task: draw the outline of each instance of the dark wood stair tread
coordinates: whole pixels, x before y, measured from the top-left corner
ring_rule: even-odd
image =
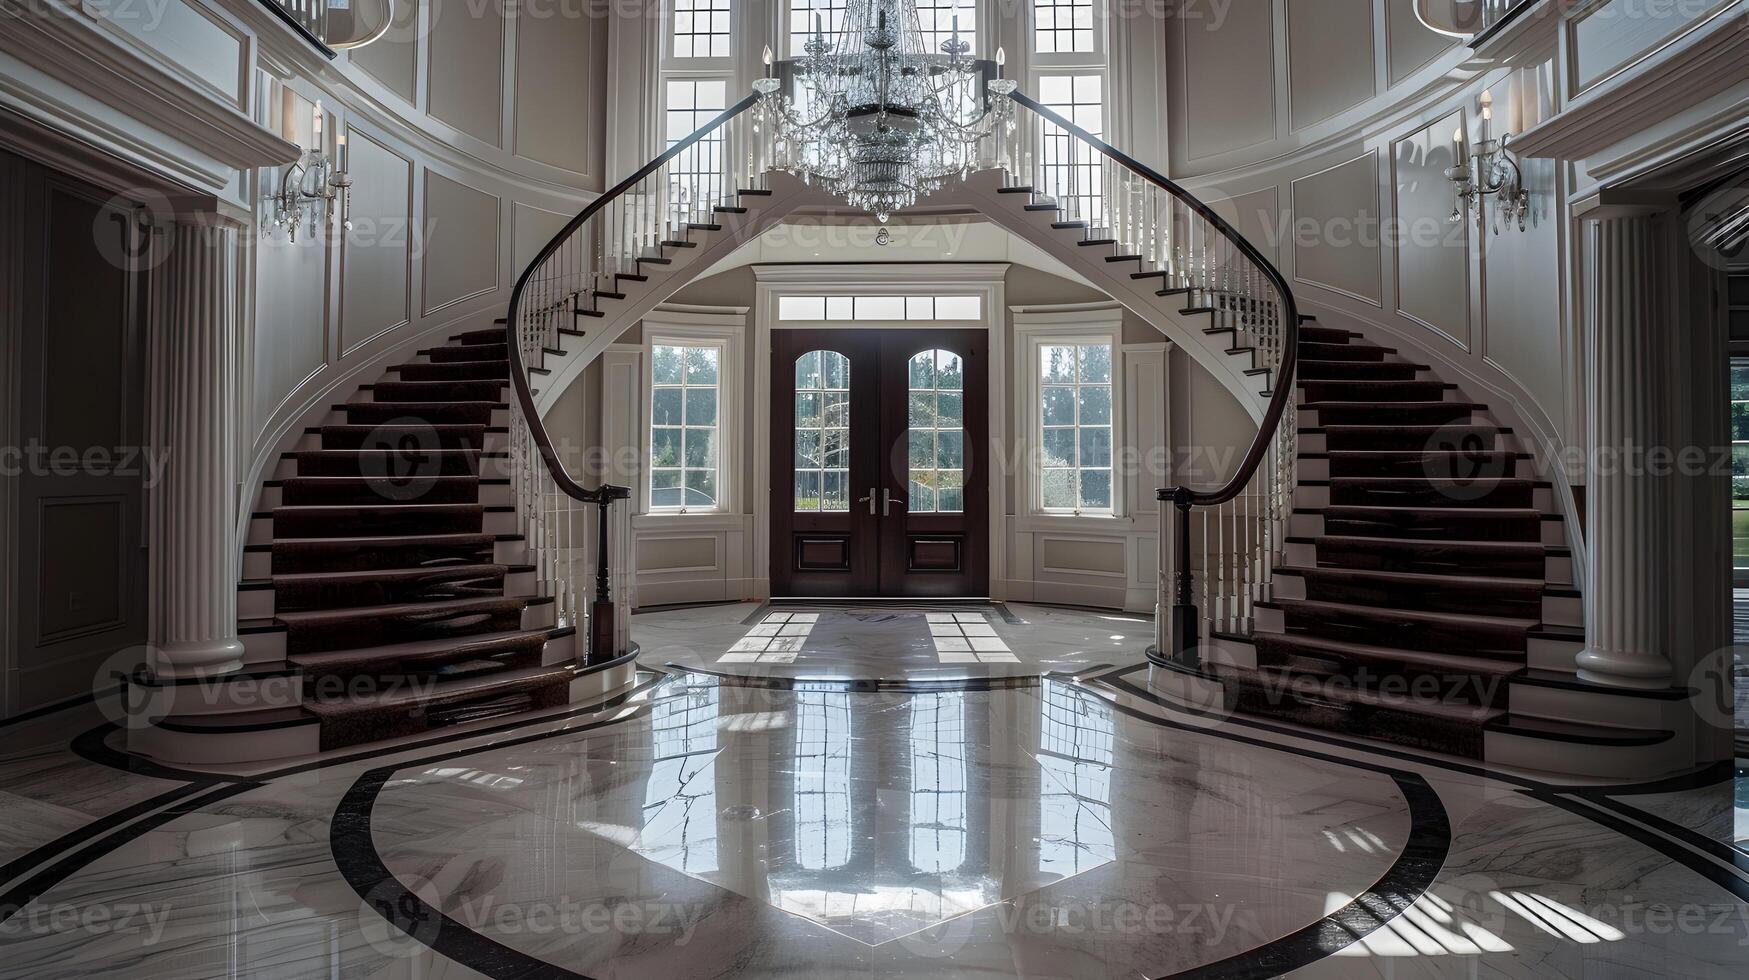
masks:
[[[388,689],[374,696],[351,695],[343,700],[312,700],[305,703],[305,708],[326,722],[352,714],[394,708],[445,703],[560,683],[570,683],[574,674],[568,666],[509,669],[487,674],[469,676],[426,688],[416,686]]]
[[[1256,672],[1268,687],[1291,694],[1298,692],[1337,703],[1406,712],[1436,717],[1448,721],[1483,726],[1506,716],[1506,710],[1489,706],[1442,700],[1361,688],[1345,681],[1328,680],[1315,675],[1283,668],[1259,667]]]
[[[546,629],[477,634],[460,637],[420,640],[394,644],[290,655],[287,660],[309,673],[329,673],[348,668],[365,668],[382,664],[398,664],[436,658],[471,655],[498,649],[511,649],[520,644],[546,643],[553,631]]]
[[[1490,723],[1487,730],[1493,732],[1568,743],[1618,747],[1651,746],[1670,740],[1674,733],[1668,730],[1636,729],[1588,724],[1521,715],[1509,714]]]
[[[1408,572],[1317,566],[1290,566],[1277,566],[1276,574],[1395,585],[1407,588],[1425,588],[1432,589],[1459,587],[1517,592],[1543,592],[1547,586],[1543,580],[1505,577]]]
[[[514,597],[490,596],[486,597],[368,606],[345,607],[280,613],[274,618],[289,626],[342,621],[362,618],[383,619],[407,615],[414,615],[435,618],[446,616],[510,609],[552,600],[541,597]]]
[[[1520,630],[1527,632],[1541,624],[1540,620],[1517,617],[1505,617],[1463,613],[1450,613],[1418,609],[1406,609],[1309,599],[1274,599],[1257,602],[1257,607],[1318,613],[1334,618],[1346,615],[1383,616],[1446,626],[1482,626],[1508,630]]]
[[[1408,665],[1450,674],[1512,675],[1522,670],[1523,665],[1508,660],[1472,657],[1327,639],[1308,634],[1294,633],[1271,633],[1259,631],[1253,633],[1253,642],[1268,642],[1302,650],[1312,656],[1343,662],[1357,661]]]
[[[533,566],[514,566],[498,564],[459,563],[437,564],[416,567],[276,574],[271,577],[271,584],[278,585],[340,583],[348,581],[377,581],[385,579],[414,578],[423,575],[446,575],[466,573],[484,577],[509,574],[518,569]]]

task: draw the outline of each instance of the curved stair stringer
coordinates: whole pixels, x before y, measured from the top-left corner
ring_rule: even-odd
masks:
[[[798,209],[831,203],[821,192],[786,174],[774,171],[764,176],[770,194],[748,195],[741,198],[746,213],[721,215],[720,230],[697,232],[695,246],[664,251],[671,264],[652,268],[647,282],[626,281],[620,288],[622,298],[605,298],[601,317],[579,317],[577,326],[582,335],[566,334],[560,348],[544,350],[538,367],[541,372],[535,394],[536,407],[543,417],[552,410],[566,390],[627,330],[680,290],[705,275],[723,259],[783,221]]]
[[[1256,424],[1262,420],[1269,403],[1270,377],[1256,372],[1255,355],[1249,350],[1229,351],[1230,332],[1210,330],[1210,317],[1202,311],[1185,312],[1183,295],[1158,296],[1161,279],[1147,272],[1145,264],[1106,261],[1113,249],[1082,246],[1086,231],[1053,227],[1058,212],[1026,209],[1031,197],[1002,191],[1010,179],[1004,171],[987,171],[976,174],[951,192],[953,201],[971,204],[991,220],[1057,259],[1149,324],[1197,361],[1233,395]]]

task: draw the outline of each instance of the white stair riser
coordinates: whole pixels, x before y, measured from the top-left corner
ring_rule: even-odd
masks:
[[[1305,599],[1307,594],[1306,580],[1303,576],[1277,570],[1274,576],[1274,597],[1278,599],[1291,600]]]
[[[494,562],[500,564],[512,565],[528,563],[528,551],[525,541],[520,539],[497,540],[494,545]]]
[[[238,619],[242,620],[269,619],[274,616],[275,604],[275,594],[272,588],[239,588],[237,602]]]
[[[1285,633],[1285,621],[1283,611],[1279,609],[1269,608],[1256,608],[1254,612],[1254,632],[1278,634]]]
[[[573,703],[591,702],[607,698],[628,688],[635,681],[636,667],[635,662],[629,662],[580,676],[571,682],[570,697]]]
[[[271,551],[245,551],[243,558],[243,564],[241,576],[244,579],[259,579],[269,577],[272,573],[272,561],[273,557]]]
[[[1150,664],[1147,685],[1150,692],[1170,703],[1193,713],[1207,713],[1210,718],[1217,719],[1225,717],[1225,701],[1224,686],[1221,682]]]
[[[215,766],[294,758],[317,753],[320,747],[320,726],[314,723],[289,727],[240,732],[193,733],[170,731],[156,726],[128,730],[128,746],[130,750],[165,763]]]
[[[543,666],[552,666],[569,663],[581,657],[583,652],[578,633],[574,632],[567,635],[549,639],[543,646],[541,662]],[[576,700],[574,692],[572,700]]]
[[[1582,601],[1579,597],[1545,595],[1542,600],[1542,608],[1543,624],[1551,626],[1580,627],[1584,626]]]
[[[1484,737],[1484,756],[1490,765],[1575,776],[1585,776],[1625,781],[1650,779],[1676,772],[1692,765],[1692,751],[1682,739],[1674,738],[1649,746],[1602,746],[1536,738],[1501,731],[1488,731]]]
[[[487,534],[500,535],[517,533],[517,516],[513,510],[487,510],[483,515],[483,532]]]
[[[536,572],[532,570],[526,571],[514,571],[506,575],[504,582],[504,596],[534,596],[538,586]]]
[[[1528,684],[1513,684],[1509,695],[1512,714],[1599,725],[1648,730],[1671,730],[1681,737],[1692,734],[1696,720],[1692,703],[1686,699],[1669,700],[1602,692],[1573,690]]]
[[[132,691],[133,702],[155,718],[237,714],[244,719],[251,712],[297,707],[303,700],[303,678],[298,674],[261,677],[219,675],[202,679],[197,683],[180,683]]]
[[[1576,640],[1558,640],[1536,637],[1529,637],[1527,648],[1527,666],[1533,669],[1549,670],[1572,674],[1576,674],[1577,670],[1575,659],[1582,649],[1583,643]]]
[[[286,633],[282,628],[270,631],[245,633],[240,636],[245,648],[243,662],[248,665],[284,662],[286,655]]]
[[[555,625],[556,603],[550,602],[543,602],[525,607],[522,613],[521,626],[522,630],[550,629]]]

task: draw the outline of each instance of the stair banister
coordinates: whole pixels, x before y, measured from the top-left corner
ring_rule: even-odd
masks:
[[[1117,208],[1105,201],[1103,214],[1085,216],[1091,238],[1096,217],[1117,222],[1107,228],[1122,249],[1132,243],[1166,272],[1161,278],[1187,295],[1204,295],[1202,304],[1216,315],[1217,328],[1230,323],[1236,343],[1243,332],[1261,334],[1255,349],[1274,361],[1265,365],[1272,390],[1257,432],[1235,472],[1217,489],[1201,490],[1182,485],[1159,489],[1159,500],[1173,504],[1177,516],[1171,629],[1163,650],[1178,666],[1200,668],[1198,612],[1192,566],[1192,510],[1238,504],[1227,514],[1214,514],[1212,530],[1205,521],[1204,603],[1220,606],[1223,619],[1247,616],[1254,590],[1267,579],[1273,554],[1284,544],[1286,514],[1291,512],[1293,445],[1294,407],[1300,316],[1287,279],[1258,249],[1209,206],[1172,181],[1019,90],[1011,98],[1104,158],[1102,168],[1117,167],[1116,181],[1106,180],[1104,195],[1120,194]],[[1128,187],[1132,176],[1170,196],[1166,220],[1145,205],[1138,208]],[[1219,236],[1219,242],[1197,241],[1192,229],[1176,227],[1174,208],[1183,207]],[[1070,207],[1080,207],[1079,166],[1072,151],[1069,157]],[[1221,535],[1223,546],[1217,555],[1207,556],[1210,529]],[[1235,250],[1251,267],[1234,269],[1229,250]],[[1247,494],[1265,466],[1266,488]],[[1217,585],[1209,583],[1212,559],[1221,562]],[[1228,534],[1242,551],[1230,555],[1224,546]],[[1274,292],[1274,310],[1260,291],[1263,284]]]
[[[677,209],[667,199],[670,164],[678,160],[696,165],[686,174],[702,174],[701,165],[719,168],[723,181],[756,176],[759,168],[749,154],[745,174],[728,173],[745,134],[727,131],[728,124],[759,103],[758,95],[749,95],[670,147],[583,208],[542,249],[518,277],[511,294],[505,328],[512,389],[510,454],[516,510],[543,586],[553,592],[562,625],[578,626],[584,618],[573,565],[578,551],[575,538],[586,524],[573,518],[575,504],[596,506],[596,582],[588,613],[588,663],[601,663],[623,653],[626,623],[615,614],[615,578],[620,581],[617,598],[623,602],[628,584],[623,559],[613,568],[609,537],[616,531],[623,543],[629,534],[630,518],[623,507],[617,519],[609,513],[616,501],[630,501],[631,488],[604,483],[596,489],[585,488],[569,474],[540,413],[529,377],[530,366],[563,343],[585,317],[601,315],[595,306],[626,273],[661,252],[667,235],[682,233],[670,221],[685,222],[725,202],[718,198]],[[698,144],[717,133],[723,146],[715,156]]]

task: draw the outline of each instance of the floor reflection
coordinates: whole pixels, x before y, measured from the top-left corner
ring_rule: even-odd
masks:
[[[652,724],[654,757],[645,796],[644,825],[633,850],[661,864],[801,916],[869,945],[877,945],[1106,864],[1116,857],[1112,808],[1113,719],[1109,708],[1066,685],[1044,680],[1034,697],[999,702],[961,691],[891,695],[854,694],[837,685],[809,682],[782,693],[725,686],[713,677],[683,677],[669,681],[656,693]],[[742,724],[730,716],[761,716],[759,725]],[[983,731],[1006,731],[1011,737],[979,737]],[[737,731],[726,743],[718,733],[725,728]]]

